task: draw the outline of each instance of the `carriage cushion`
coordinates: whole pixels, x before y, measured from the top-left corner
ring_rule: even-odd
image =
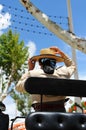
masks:
[[[26,124],[26,129],[29,130],[86,130],[86,115],[81,113],[67,113],[51,112],[35,112],[28,114],[28,116],[26,117],[25,126]]]

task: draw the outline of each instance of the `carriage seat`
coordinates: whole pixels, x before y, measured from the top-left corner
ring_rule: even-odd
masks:
[[[82,113],[71,113],[53,112],[45,112],[41,111],[43,112],[37,112],[29,113],[26,118],[25,121],[26,130],[86,130],[86,115]],[[25,88],[28,93],[33,94],[40,94],[42,96],[43,94],[52,95],[59,95],[68,96],[85,97],[86,95],[86,81],[80,80],[65,79],[47,78],[35,77],[31,77],[29,78],[28,78],[25,84]]]

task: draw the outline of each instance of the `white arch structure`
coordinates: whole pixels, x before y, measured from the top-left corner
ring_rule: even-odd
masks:
[[[31,15],[32,15],[39,21],[48,29],[53,33],[59,38],[63,40],[64,42],[68,44],[72,47],[84,53],[86,53],[86,39],[82,38],[81,38],[77,36],[71,32],[69,32],[65,30],[64,30],[57,24],[53,21],[49,19],[49,17],[39,9],[31,2],[29,1],[31,0],[20,0],[20,1],[23,5],[29,12]]]

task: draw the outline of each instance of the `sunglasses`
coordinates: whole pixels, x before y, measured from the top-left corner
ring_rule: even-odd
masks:
[[[49,65],[54,68],[55,68],[56,64],[56,60],[54,59],[47,58],[43,58],[39,60],[39,64],[40,63],[43,65]]]

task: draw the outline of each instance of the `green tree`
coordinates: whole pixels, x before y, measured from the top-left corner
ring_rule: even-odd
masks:
[[[31,101],[31,96],[27,93],[25,93],[21,94],[23,93],[18,93],[14,91],[11,95],[15,101],[17,105],[17,109],[21,112],[21,116],[26,116],[30,110],[31,104],[32,104]]]
[[[13,90],[13,88],[21,76],[24,71],[25,71],[25,67],[23,67],[25,63],[26,62],[29,55],[28,50],[28,46],[27,48],[24,44],[24,41],[19,41],[19,34],[11,32],[13,31],[11,30],[8,31],[8,32],[1,35],[0,38],[0,101],[3,101],[5,97],[6,98],[8,94],[12,94],[11,96],[15,98],[13,99],[16,99],[18,103],[18,109],[21,110],[20,107],[20,105],[22,109],[22,105],[23,105],[23,109],[25,104],[23,104],[25,102],[21,100],[20,99],[23,99],[19,97],[22,95],[18,96],[18,95],[19,94],[14,91]],[[26,95],[24,95],[23,98],[26,98]],[[13,91],[13,95],[12,92],[12,90]],[[23,114],[25,114],[24,111]],[[19,102],[18,100],[19,99]]]
[[[0,40],[0,68],[1,66],[3,71],[4,70],[7,77],[10,76],[11,76],[11,81],[15,81],[19,78],[18,75],[19,77],[18,70],[22,69],[21,68],[22,64],[24,64],[27,59],[28,53],[28,48],[24,46],[24,41],[19,42],[19,35],[15,33],[14,35],[10,29],[6,34],[1,35]]]

